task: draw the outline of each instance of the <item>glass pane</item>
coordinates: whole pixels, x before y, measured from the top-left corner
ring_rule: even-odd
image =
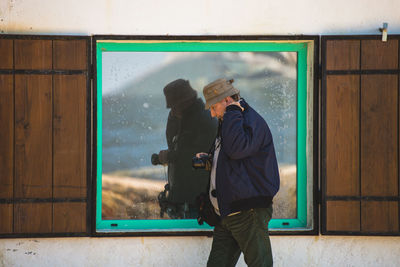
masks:
[[[222,77],[235,79],[234,86],[240,90],[241,94],[252,107],[262,115],[270,126],[274,140],[281,176],[281,188],[274,200],[274,218],[297,218],[296,193],[296,171],[297,65],[297,52],[102,52],[102,59],[102,139],[102,219],[149,219],[196,218],[190,206],[196,196],[207,185],[207,172],[198,169],[195,175],[189,166],[192,155],[172,166],[152,165],[151,160],[152,154],[171,148],[173,144],[168,145],[166,134],[167,124],[173,128],[176,121],[171,118],[168,123],[170,109],[167,108],[163,88],[169,83],[180,78],[188,80],[199,98],[203,99],[202,88],[211,81]],[[178,203],[161,212],[159,197],[168,181],[176,194]],[[182,178],[173,180],[182,168],[193,185],[180,185]],[[214,129],[200,128],[201,135],[210,135]],[[184,149],[192,152],[196,143],[193,139],[193,144],[187,143]],[[203,140],[200,145],[206,153],[209,145]],[[195,124],[189,127],[200,127]]]

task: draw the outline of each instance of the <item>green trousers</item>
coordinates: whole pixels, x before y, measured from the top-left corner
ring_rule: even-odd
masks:
[[[268,223],[272,216],[272,206],[265,208],[258,208],[245,211],[235,215],[224,217],[219,224],[214,227],[212,247],[207,264],[208,267],[222,267],[235,266],[239,258],[241,252],[243,252],[246,264],[251,267],[273,266],[272,252],[268,230]]]

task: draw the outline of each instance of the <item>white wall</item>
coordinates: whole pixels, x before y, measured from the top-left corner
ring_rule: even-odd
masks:
[[[64,266],[68,267],[79,266],[108,266],[112,267],[125,266],[155,266],[188,267],[205,266],[211,244],[211,238],[203,237],[162,237],[132,238],[72,238],[50,239],[12,239],[0,241],[0,266]],[[353,266],[368,267],[386,267],[391,266],[396,267],[400,266],[400,237],[303,237],[273,236],[272,243],[275,266],[302,267],[324,266],[335,267]],[[245,266],[242,256],[237,266]]]
[[[0,33],[31,34],[79,34],[84,35],[101,34],[154,35],[243,35],[344,34],[379,34],[378,29],[384,21],[389,23],[389,34],[400,34],[400,4],[398,0],[305,0],[301,1],[289,0],[270,1],[256,0],[241,1],[237,0],[168,0],[71,0],[67,1],[55,0],[0,0]],[[212,239],[205,237],[147,237],[145,238],[64,238],[42,239],[0,239],[0,266],[205,266]],[[273,236],[272,243],[276,266],[400,266],[400,237],[331,237]],[[238,266],[244,266],[243,258]]]
[[[290,0],[249,0],[245,1],[229,0],[118,0],[0,0],[0,32],[9,33],[70,34],[117,34],[140,35],[205,35],[209,34],[228,35],[242,35],[263,34],[267,35],[308,34],[378,34],[383,22],[389,22],[389,33],[400,33],[400,4],[398,0]]]

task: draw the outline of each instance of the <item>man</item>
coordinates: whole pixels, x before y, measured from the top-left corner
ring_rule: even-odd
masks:
[[[280,179],[272,136],[266,121],[239,96],[239,90],[232,86],[233,80],[219,79],[204,87],[203,92],[206,102],[206,108],[211,110],[211,116],[219,119],[218,133],[211,156],[213,160],[210,178],[210,200],[216,212],[221,218],[220,222],[214,227],[212,248],[209,257],[207,266],[235,266],[242,250],[244,254],[244,259],[248,266],[272,266],[273,261],[268,230],[268,223],[272,216],[272,199],[279,189]]]
[[[166,138],[168,149],[162,150],[157,154],[153,154],[152,161],[154,165],[159,164],[168,165],[168,183],[165,187],[165,190],[159,194],[160,213],[161,217],[165,211],[171,219],[179,218],[181,219],[197,217],[197,208],[195,202],[196,196],[205,191],[208,183],[208,172],[204,170],[194,170],[192,167],[192,159],[196,152],[208,149],[211,145],[216,135],[217,124],[216,120],[211,118],[209,111],[204,109],[204,103],[201,98],[197,98],[197,93],[191,86],[188,80],[178,79],[171,82],[165,86],[164,91],[166,102],[166,106],[172,110],[169,113],[166,130]]]

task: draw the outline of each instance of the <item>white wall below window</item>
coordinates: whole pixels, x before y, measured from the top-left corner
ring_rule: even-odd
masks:
[[[98,267],[105,266],[115,267],[120,266],[171,266],[188,267],[205,266],[211,245],[211,238],[203,237],[128,237],[124,238],[75,238],[19,239],[6,239],[0,240],[0,266],[65,266],[69,267],[76,266],[94,266]],[[274,266],[302,267],[323,266],[335,267],[352,266],[372,267],[391,266],[395,267],[400,266],[400,237],[299,237],[272,236],[272,243],[274,262]],[[241,256],[237,266],[246,266]]]

